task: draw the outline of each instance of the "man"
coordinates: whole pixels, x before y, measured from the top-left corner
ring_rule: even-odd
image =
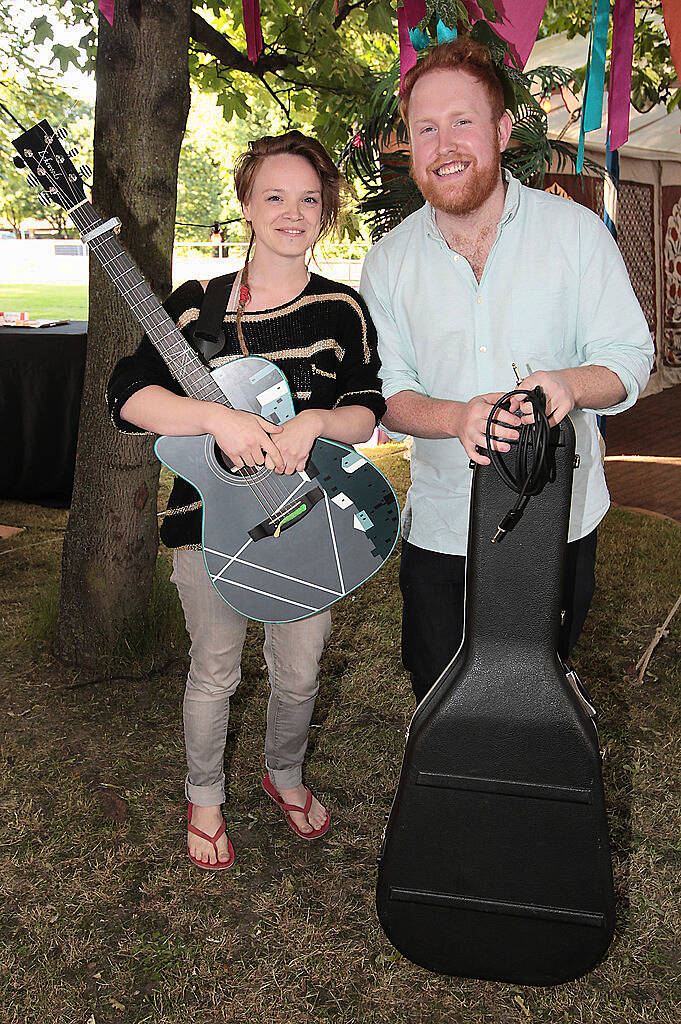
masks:
[[[484,466],[490,461],[475,449],[485,446],[485,425],[493,402],[515,386],[512,363],[525,375],[518,388],[543,388],[552,425],[571,412],[581,462],[574,479],[559,653],[566,659],[579,635],[593,594],[596,528],[609,506],[594,410],[611,415],[632,406],[645,385],[652,365],[653,347],[646,321],[633,293],[619,250],[600,220],[580,204],[525,187],[501,168],[500,155],[510,141],[511,121],[504,109],[503,89],[487,50],[469,39],[461,38],[433,49],[405,78],[401,112],[409,131],[412,175],[427,203],[377,243],[366,258],[360,288],[377,327],[387,410],[382,423],[387,430],[414,436],[411,463],[412,484],[406,502],[400,584],[403,596],[402,657],[419,701],[453,657],[462,639],[465,560],[470,481],[469,459]],[[494,428],[495,447],[506,452],[526,409],[515,403]]]

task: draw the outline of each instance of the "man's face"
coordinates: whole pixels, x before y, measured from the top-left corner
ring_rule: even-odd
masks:
[[[423,196],[437,209],[452,215],[464,215],[478,210],[500,182],[500,152],[506,146],[510,132],[510,120],[505,113],[500,122],[494,120],[486,87],[465,71],[438,69],[425,74],[415,85],[410,98],[408,118],[411,142],[412,175]]]

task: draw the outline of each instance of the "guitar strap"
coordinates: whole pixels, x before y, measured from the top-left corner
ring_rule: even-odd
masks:
[[[187,332],[197,350],[204,360],[208,362],[221,351],[225,344],[224,317],[228,307],[232,312],[235,308],[241,276],[239,271],[230,288],[229,281],[230,275],[225,275],[211,279],[207,284],[198,319],[190,325]]]

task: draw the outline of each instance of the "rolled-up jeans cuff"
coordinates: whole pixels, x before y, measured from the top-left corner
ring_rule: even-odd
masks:
[[[267,769],[270,780],[275,787],[280,790],[294,788],[301,784],[302,780],[302,765],[279,770],[267,767]]]
[[[193,785],[190,780],[188,773],[185,780],[185,793],[187,800],[199,807],[206,807],[222,805],[225,800],[225,775],[223,771],[218,781],[206,786],[199,786]]]

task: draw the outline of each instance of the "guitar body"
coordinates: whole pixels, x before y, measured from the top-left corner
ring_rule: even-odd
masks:
[[[599,747],[594,714],[572,674],[568,676],[556,652],[561,609],[561,584],[571,494],[574,434],[570,421],[563,421],[559,445],[552,445],[555,475],[531,501],[518,525],[498,545],[489,542],[513,497],[490,466],[474,468],[467,568],[465,638],[458,653],[417,709],[410,727],[399,784],[386,829],[378,871],[377,904],[380,923],[393,945],[412,961],[438,973],[545,986],[573,979],[591,969],[604,956],[614,932],[615,910]]]
[[[195,486],[203,499],[203,553],[208,576],[221,598],[245,616],[262,621],[291,621],[321,611],[358,587],[380,568],[394,547],[399,530],[399,506],[389,483],[375,466],[352,448],[321,438],[315,443],[305,472],[286,476],[273,473],[262,467],[251,473],[234,473],[224,466],[211,435],[192,437],[159,437],[154,450],[164,464]],[[295,415],[287,380],[276,365],[259,357],[238,358],[212,372],[211,377],[235,408],[255,413],[279,424]]]

